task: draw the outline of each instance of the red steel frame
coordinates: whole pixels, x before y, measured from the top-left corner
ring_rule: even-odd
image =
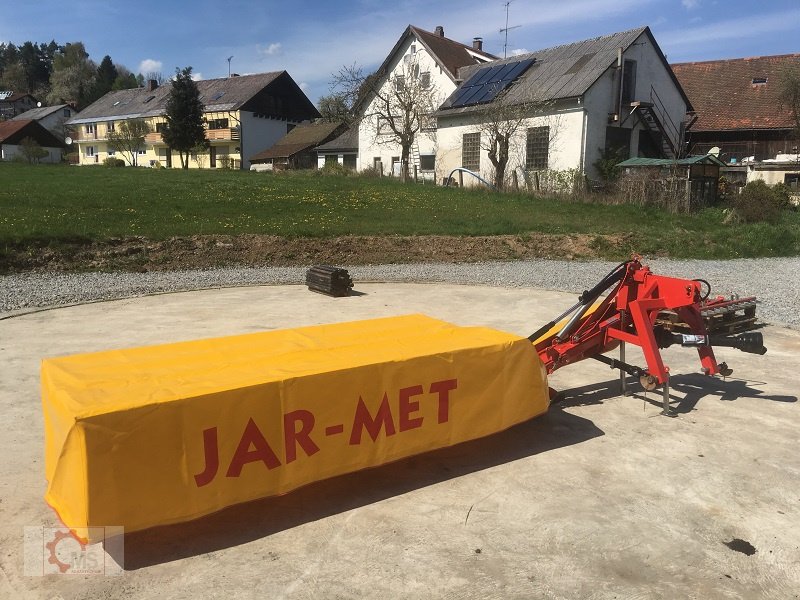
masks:
[[[549,374],[569,364],[611,351],[624,342],[641,346],[647,365],[647,372],[661,384],[667,384],[670,370],[664,365],[654,331],[655,322],[660,310],[673,310],[690,327],[692,334],[706,335],[706,328],[700,312],[702,299],[700,282],[696,281],[655,275],[636,258],[625,265],[626,270],[616,287],[562,340],[554,333],[535,340],[535,347]],[[710,344],[696,348],[704,371],[708,375],[717,375],[720,371]]]

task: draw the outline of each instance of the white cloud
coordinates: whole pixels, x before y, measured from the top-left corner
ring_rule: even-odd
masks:
[[[193,72],[191,77],[193,81],[199,81],[203,80],[203,76],[201,72]]]
[[[147,58],[149,59],[142,60],[139,66],[139,73],[143,74],[150,73],[158,73],[162,71],[163,63],[160,61]]]
[[[265,47],[258,45],[257,47],[259,52],[264,55],[273,56],[282,54],[282,43],[272,43]]]
[[[308,93],[310,89],[310,85],[306,82],[300,82],[299,84],[298,82],[298,86],[304,93]]]
[[[529,53],[530,51],[527,49],[523,48],[519,48],[517,49],[513,49],[510,54],[513,56],[517,56]]]
[[[690,10],[694,9],[698,7],[700,3],[700,0],[682,0],[681,2],[684,7],[688,10]]]

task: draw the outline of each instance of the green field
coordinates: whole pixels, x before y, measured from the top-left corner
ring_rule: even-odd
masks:
[[[464,236],[510,234],[523,236],[531,231],[555,234],[627,234],[624,247],[597,247],[600,255],[615,259],[632,251],[677,257],[718,258],[791,255],[800,254],[800,213],[788,210],[776,224],[724,225],[722,208],[708,209],[690,216],[670,214],[657,209],[540,198],[522,194],[500,194],[479,190],[447,189],[430,185],[403,185],[390,179],[322,175],[316,172],[275,174],[228,171],[196,171],[0,164],[0,244],[6,247],[42,246],[134,236],[157,240],[176,236],[253,233],[292,237],[320,237],[346,235],[441,235]]]

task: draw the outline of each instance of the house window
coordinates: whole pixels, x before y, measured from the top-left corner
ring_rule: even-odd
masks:
[[[767,77],[755,77],[753,78],[752,79],[752,84],[755,85],[765,85],[768,81]]]
[[[338,155],[332,154],[327,154],[329,155],[325,155],[325,165],[332,164],[338,164]]]
[[[225,129],[229,127],[229,121],[226,117],[222,119],[214,119],[208,120],[208,129]]]
[[[415,54],[417,49],[415,44],[412,44],[410,47],[410,52],[412,55]]]
[[[420,170],[425,171],[431,171],[435,170],[435,155],[420,155]]]
[[[110,132],[115,132],[115,122],[112,121],[107,124],[107,131]]]
[[[63,111],[63,116],[65,117],[69,117],[71,116],[71,112],[69,108],[64,108]]]
[[[420,118],[420,127],[422,131],[436,131],[437,127],[437,121],[435,116],[431,115],[422,115]]]
[[[391,125],[388,119],[384,116],[378,115],[377,120],[377,134],[387,134],[392,133]]]
[[[462,167],[474,171],[480,171],[480,132],[464,134],[462,140]]]
[[[345,154],[343,158],[343,163],[344,167],[354,170],[356,169],[356,164],[357,154]]]
[[[146,149],[138,149],[137,155],[145,155],[146,153]]]
[[[531,170],[540,170],[548,168],[549,138],[550,134],[548,125],[541,127],[527,128],[526,161],[526,169]]]
[[[110,157],[115,155],[115,150],[111,149],[109,149],[107,153]]]
[[[420,74],[420,85],[422,89],[428,89],[430,86],[430,73],[429,71],[425,71]]]
[[[87,157],[91,157],[95,156],[95,147],[93,146],[88,146],[86,149],[86,155]]]
[[[405,77],[403,76],[396,76],[394,80],[395,88],[396,91],[402,91],[405,87]]]
[[[95,125],[93,124],[87,124],[85,127],[85,132],[88,134],[94,134],[95,132]]]
[[[635,100],[636,74],[636,61],[625,59],[623,67],[623,77],[622,84],[621,101],[623,105],[628,105]]]

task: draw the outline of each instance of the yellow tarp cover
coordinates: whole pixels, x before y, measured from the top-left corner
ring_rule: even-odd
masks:
[[[128,531],[189,520],[234,504],[289,491],[309,483],[498,432],[547,411],[549,399],[545,371],[531,343],[526,338],[486,328],[456,326],[420,314],[44,359],[41,370],[48,488],[45,497],[66,525],[74,529],[120,524]]]

